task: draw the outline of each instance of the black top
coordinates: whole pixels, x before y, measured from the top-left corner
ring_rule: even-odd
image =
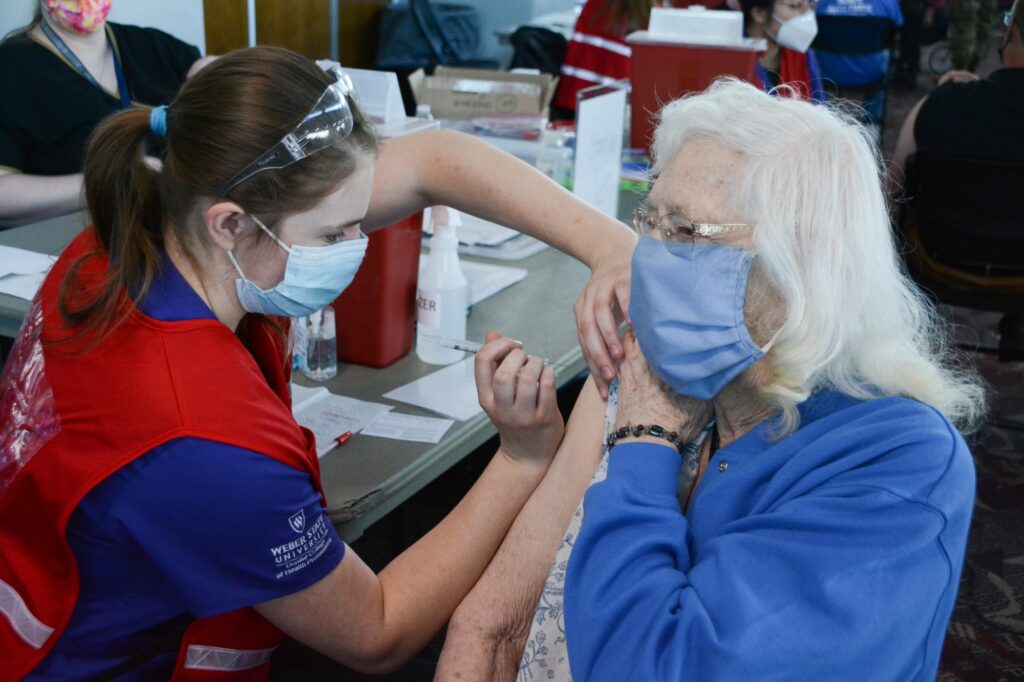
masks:
[[[121,108],[118,93],[99,90],[50,48],[23,34],[0,44],[0,167],[29,174],[60,175],[80,172],[88,137],[103,118]],[[107,22],[108,33],[120,59],[133,103],[153,106],[170,103],[185,79],[188,70],[200,56],[198,49],[160,30]]]
[[[1024,159],[1024,68],[1004,68],[996,71],[987,78],[967,83],[947,83],[931,92],[919,111],[914,130],[915,143],[918,149],[952,154],[999,159]]]

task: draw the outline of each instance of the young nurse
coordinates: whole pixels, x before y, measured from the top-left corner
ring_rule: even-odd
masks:
[[[476,358],[480,402],[498,427],[502,445],[479,480],[448,518],[376,575],[340,540],[327,518],[313,439],[290,415],[285,342],[288,318],[329,304],[351,281],[364,255],[368,232],[431,204],[445,204],[528,231],[589,264],[595,275],[576,309],[589,363],[607,379],[612,356],[621,356],[614,324],[634,239],[626,228],[594,211],[524,164],[466,136],[441,131],[378,143],[341,70],[326,71],[284,49],[256,48],[230,53],[196,75],[166,109],[129,109],[106,119],[90,142],[84,169],[87,203],[94,223],[64,251],[33,303],[0,385],[0,679],[165,678],[179,680],[264,679],[275,647],[286,634],[352,668],[376,673],[397,667],[429,642],[482,573],[514,518],[543,475],[563,433],[552,372],[510,340],[494,339]]]

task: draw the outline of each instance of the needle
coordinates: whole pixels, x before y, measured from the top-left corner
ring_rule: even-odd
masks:
[[[462,351],[475,354],[484,347],[483,343],[466,340],[451,339],[447,337],[442,337],[434,335],[424,335],[424,338],[443,347]],[[566,364],[552,361],[546,358],[542,358],[545,365],[562,367],[566,367]],[[521,346],[523,344],[517,341]]]

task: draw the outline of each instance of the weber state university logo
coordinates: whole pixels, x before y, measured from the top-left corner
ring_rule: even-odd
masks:
[[[305,519],[304,510],[301,510],[288,518],[291,529],[297,533],[302,533],[305,528]]]

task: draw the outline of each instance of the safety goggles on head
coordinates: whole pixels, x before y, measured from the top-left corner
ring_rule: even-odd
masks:
[[[223,197],[240,183],[265,170],[284,168],[333,144],[348,137],[354,128],[354,120],[350,100],[355,100],[355,90],[351,80],[338,65],[333,65],[325,70],[335,78],[335,82],[328,86],[311,110],[296,127],[276,144],[230,179],[219,192]]]

